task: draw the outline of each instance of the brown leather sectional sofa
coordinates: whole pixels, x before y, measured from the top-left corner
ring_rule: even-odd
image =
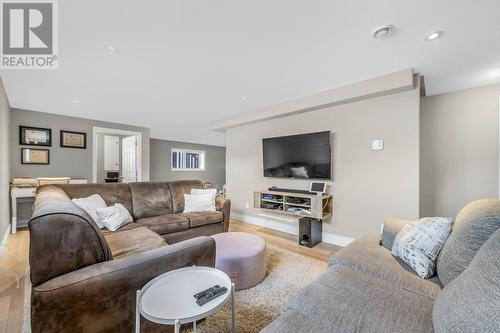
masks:
[[[133,332],[135,317],[135,292],[156,276],[171,270],[192,265],[213,267],[215,263],[215,244],[212,238],[206,236],[227,231],[229,226],[230,201],[220,198],[216,200],[217,212],[183,214],[184,204],[184,194],[189,193],[192,188],[203,188],[200,181],[174,181],[176,182],[153,183],[62,185],[49,185],[40,187],[37,192],[33,216],[29,223],[30,235],[30,264],[32,288],[31,305],[31,324],[33,332]],[[114,232],[100,230],[88,214],[72,202],[72,198],[85,197],[95,193],[100,194],[109,206],[118,202],[126,206],[135,221]],[[168,327],[156,325],[142,319],[141,326],[143,332],[169,331]]]

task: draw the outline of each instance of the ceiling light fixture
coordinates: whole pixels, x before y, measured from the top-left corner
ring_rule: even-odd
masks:
[[[490,70],[487,75],[487,77],[493,79],[500,78],[500,68],[495,68],[497,69]]]
[[[109,52],[114,53],[118,51],[117,47],[113,45],[107,45],[107,48]]]
[[[444,32],[442,31],[437,31],[435,32],[434,32],[425,37],[426,42],[427,41],[430,41],[435,40],[442,37],[444,34]]]
[[[71,101],[73,102],[71,103],[75,104],[79,104],[81,102],[77,99],[75,99]]]
[[[385,25],[378,27],[372,31],[372,36],[376,39],[383,39],[387,38],[392,34],[394,30],[394,26],[390,24],[386,24],[388,25]]]
[[[245,102],[247,99],[245,96],[242,96],[241,99],[241,101]]]
[[[175,120],[176,125],[177,124],[180,124],[182,122],[179,120]]]

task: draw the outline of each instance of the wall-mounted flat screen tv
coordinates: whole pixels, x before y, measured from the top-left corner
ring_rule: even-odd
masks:
[[[268,138],[263,138],[263,157],[264,177],[289,178],[316,179],[331,179],[331,145],[330,141],[331,135],[330,131],[278,137]]]

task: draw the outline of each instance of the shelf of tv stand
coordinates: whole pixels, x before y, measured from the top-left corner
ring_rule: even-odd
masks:
[[[308,194],[285,192],[264,190],[266,191],[254,191],[254,208],[270,212],[298,217],[308,217],[323,220],[331,216],[333,208],[333,200],[332,195],[327,194],[321,195]],[[298,204],[287,202],[287,198],[293,198],[310,199],[310,205],[304,204]],[[298,207],[310,209],[311,214],[285,211],[289,207]],[[265,202],[283,205],[281,209],[273,209],[261,207],[261,203]],[[281,198],[279,199],[265,199],[261,197],[266,194],[273,195]]]

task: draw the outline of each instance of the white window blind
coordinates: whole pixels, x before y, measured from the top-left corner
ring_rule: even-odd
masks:
[[[192,150],[173,148],[171,154],[171,171],[205,171],[205,151]]]

